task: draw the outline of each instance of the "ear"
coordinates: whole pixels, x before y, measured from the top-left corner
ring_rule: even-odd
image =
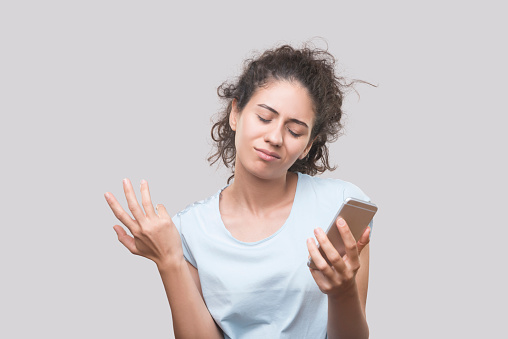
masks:
[[[298,159],[301,160],[305,158],[310,150],[313,144],[314,139],[313,141],[312,139],[312,142],[311,140],[307,146],[299,157]]]
[[[229,122],[230,126],[233,131],[236,131],[238,115],[237,105],[237,101],[235,97],[232,102],[232,106],[229,118]]]
[[[305,158],[309,152],[312,147],[313,143],[317,138],[317,136],[315,136],[314,139],[311,140],[302,153],[299,157],[298,159],[301,160]]]

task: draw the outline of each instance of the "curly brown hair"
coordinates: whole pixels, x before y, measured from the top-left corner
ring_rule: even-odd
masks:
[[[208,159],[211,166],[221,159],[227,168],[232,167],[233,175],[228,179],[228,183],[234,176],[234,170],[236,154],[235,143],[235,132],[231,129],[229,121],[233,100],[236,99],[236,108],[241,112],[257,89],[266,85],[271,81],[296,81],[308,90],[312,101],[316,115],[310,138],[313,142],[312,146],[305,159],[298,159],[288,170],[292,172],[299,172],[311,175],[322,173],[327,170],[334,170],[337,166],[330,166],[328,157],[329,152],[327,143],[337,140],[343,127],[341,123],[343,98],[346,90],[356,82],[365,82],[360,80],[354,80],[348,81],[344,78],[335,74],[336,59],[326,50],[305,46],[300,49],[296,49],[289,45],[283,45],[276,48],[267,50],[258,57],[245,60],[243,74],[233,83],[224,82],[217,89],[218,96],[227,102],[225,108],[218,114],[218,119],[212,127],[211,134],[216,150]]]

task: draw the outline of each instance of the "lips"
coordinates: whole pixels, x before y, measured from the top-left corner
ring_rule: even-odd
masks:
[[[256,150],[260,157],[264,159],[265,160],[271,160],[280,159],[280,155],[277,154],[277,153],[266,150],[267,149],[253,148]]]

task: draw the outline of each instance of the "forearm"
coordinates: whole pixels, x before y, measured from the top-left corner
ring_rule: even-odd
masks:
[[[222,334],[215,323],[208,310],[193,280],[185,261],[181,263],[162,266],[158,266],[159,272],[161,276],[169,303],[171,308],[175,338],[223,338]]]
[[[363,339],[369,337],[369,330],[365,315],[363,311],[357,289],[355,284],[355,286],[351,293],[345,296],[341,296],[340,298],[328,297],[328,318],[327,333],[329,339],[345,339]]]

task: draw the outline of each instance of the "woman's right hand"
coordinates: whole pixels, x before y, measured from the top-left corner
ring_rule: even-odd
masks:
[[[129,230],[133,236],[128,235],[126,231],[119,225],[115,225],[114,229],[117,234],[119,240],[131,253],[145,257],[155,262],[158,267],[184,263],[183,252],[179,233],[171,218],[163,205],[157,205],[157,214],[154,209],[151,201],[148,184],[145,180],[141,180],[142,209],[138,203],[131,182],[127,179],[123,179],[123,186],[129,209],[134,217],[134,219],[124,210],[113,195],[109,192],[105,193],[105,197],[110,207],[115,215]]]

